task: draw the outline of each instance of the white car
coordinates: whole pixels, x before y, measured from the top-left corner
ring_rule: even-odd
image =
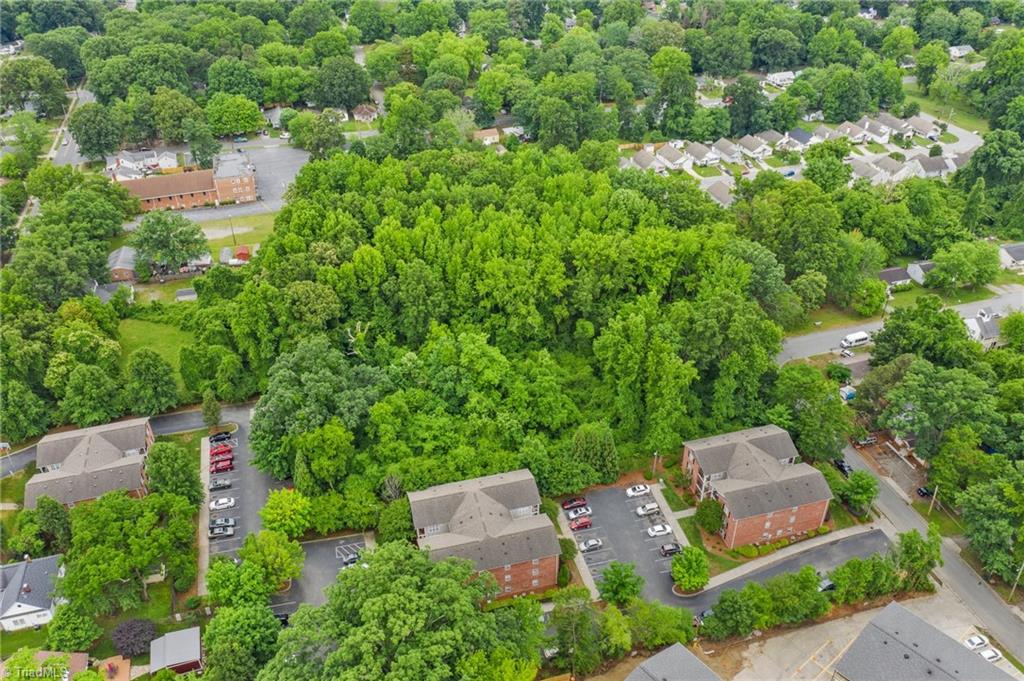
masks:
[[[985,647],[989,645],[989,640],[984,635],[976,634],[969,637],[964,641],[964,645],[970,650],[977,650]]]
[[[290,133],[286,131],[280,134],[280,138],[286,140],[290,138]]]
[[[235,499],[232,497],[221,497],[210,502],[210,511],[216,511],[230,509],[235,507]]]
[[[979,651],[979,654],[982,658],[991,663],[995,663],[999,661],[1003,658],[1002,654],[997,650],[993,648],[986,648]]]
[[[636,515],[642,517],[650,515],[659,512],[659,507],[656,502],[652,502],[637,507],[635,510]]]
[[[579,549],[581,553],[587,553],[601,548],[603,544],[602,540],[598,538],[592,538],[579,543]]]
[[[647,529],[648,536],[652,538],[668,535],[672,533],[672,529],[668,525],[662,524],[656,524]]]
[[[582,507],[570,510],[567,515],[570,520],[574,520],[580,517],[592,515],[592,509],[588,506],[584,506]]]
[[[626,490],[627,497],[632,498],[642,496],[650,493],[650,487],[645,484],[639,484],[631,487]]]

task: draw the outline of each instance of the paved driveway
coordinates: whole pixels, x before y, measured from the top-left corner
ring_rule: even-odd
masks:
[[[301,544],[306,557],[302,575],[294,581],[287,592],[273,596],[271,606],[277,614],[289,614],[295,611],[301,603],[320,605],[326,602],[325,588],[335,583],[338,574],[342,568],[342,560],[364,548],[365,544],[362,534],[343,536],[310,541]],[[358,564],[344,569],[360,569]]]
[[[650,495],[637,498],[628,498],[623,487],[590,491],[587,495],[588,502],[593,511],[593,529],[575,533],[577,543],[590,538],[600,538],[603,543],[602,549],[584,555],[584,559],[594,577],[598,582],[605,567],[612,561],[616,561],[635,564],[637,573],[645,578],[644,597],[669,602],[673,597],[671,593],[670,558],[662,558],[659,551],[661,545],[675,541],[672,535],[655,538],[647,537],[647,528],[660,522],[671,525],[671,521],[667,521],[661,516],[638,517],[635,512],[636,507],[656,500]]]

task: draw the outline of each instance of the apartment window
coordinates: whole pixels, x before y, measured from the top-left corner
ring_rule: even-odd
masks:
[[[796,518],[796,516],[794,515],[790,515],[788,523],[791,525],[795,522]]]
[[[539,585],[539,580],[537,579],[533,579],[531,583],[531,586],[534,587],[538,587]]]
[[[26,620],[23,618],[18,618],[20,619],[15,619],[12,621],[12,625],[18,627],[22,626],[26,624]]]
[[[443,533],[443,532],[447,531],[447,525],[442,523],[438,524],[434,524],[426,526],[425,531],[426,536]]]
[[[537,565],[539,564],[539,560],[538,558],[534,558],[531,562],[533,565]]]
[[[505,564],[504,566],[504,570],[508,571],[511,567],[511,564]]]
[[[511,586],[507,586],[504,588],[504,592],[507,593],[511,593],[512,589]]]
[[[534,576],[538,576],[539,574],[539,570],[538,568],[534,568],[532,571],[532,575]]]
[[[770,521],[766,521],[764,525],[764,529],[768,529],[771,527],[771,523]]]
[[[511,574],[506,574],[504,577],[505,582],[510,582],[511,580]]]

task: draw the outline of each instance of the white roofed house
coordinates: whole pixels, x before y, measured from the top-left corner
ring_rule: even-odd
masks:
[[[732,163],[737,163],[741,161],[743,152],[740,147],[729,140],[724,138],[721,138],[712,145],[712,149],[716,152],[722,160]]]
[[[970,45],[956,45],[948,48],[950,58],[954,60],[958,60],[974,52],[974,48]]]
[[[684,152],[692,161],[695,165],[704,166],[719,164],[721,157],[717,151],[697,142],[691,142],[685,147]]]
[[[1000,247],[999,253],[1001,265],[1004,269],[1015,271],[1020,271],[1024,270],[1024,243],[1016,243],[1012,244],[1007,244]]]
[[[761,160],[772,153],[772,149],[760,139],[752,135],[747,134],[738,141],[738,145],[742,148],[743,153],[755,159]]]

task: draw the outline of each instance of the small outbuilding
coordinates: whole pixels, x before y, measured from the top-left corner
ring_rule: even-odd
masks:
[[[163,669],[169,669],[179,674],[203,670],[200,631],[199,626],[172,632],[153,640],[150,644],[150,673],[154,674]]]

